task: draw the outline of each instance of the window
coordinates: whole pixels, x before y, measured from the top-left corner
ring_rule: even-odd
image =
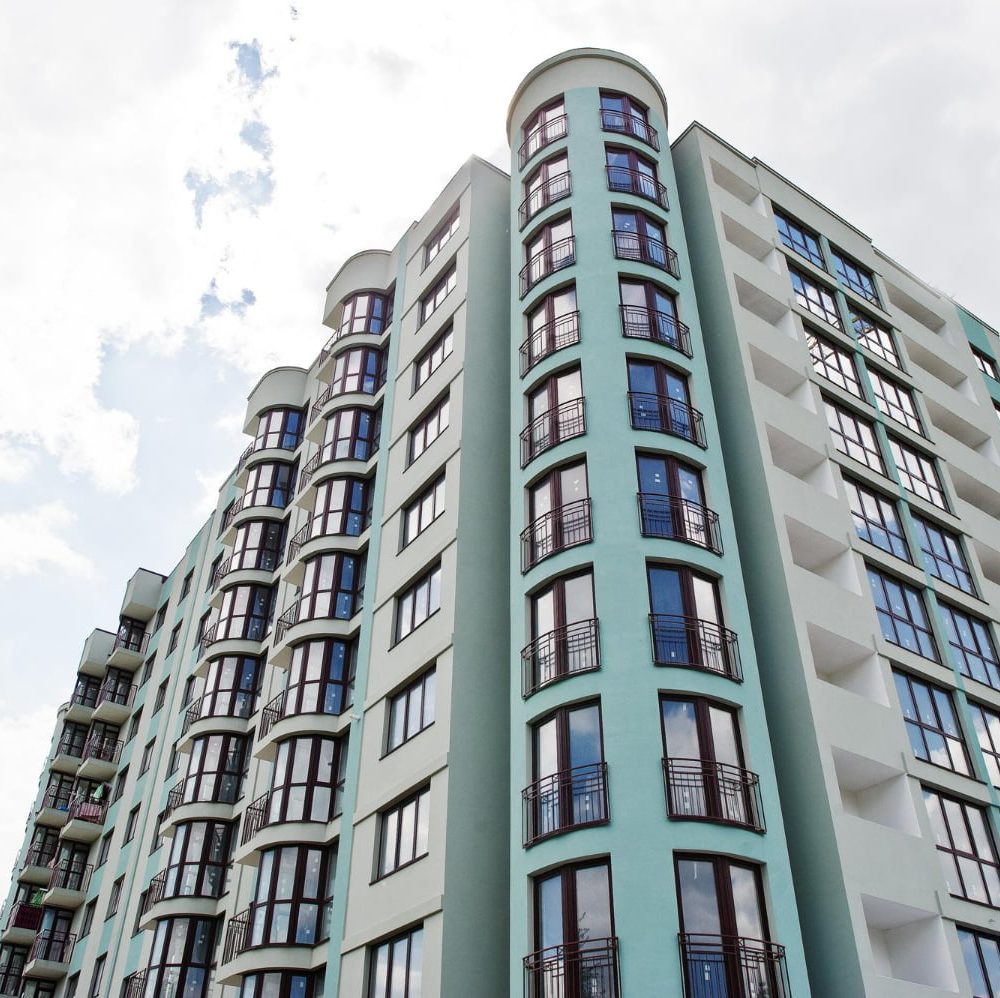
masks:
[[[300,821],[326,823],[341,813],[341,794],[346,763],[346,746],[343,740],[316,736],[302,736],[286,739],[278,744],[272,779],[273,783],[267,805],[266,824]]]
[[[243,975],[239,998],[313,998],[314,976],[310,973],[269,971]]]
[[[441,224],[432,234],[426,243],[424,249],[424,267],[430,264],[436,257],[447,242],[458,230],[460,226],[460,211],[457,204]]]
[[[836,345],[829,340],[814,333],[810,328],[806,327],[808,347],[813,368],[817,374],[860,399],[864,397],[858,378],[854,359],[852,354]]]
[[[318,453],[318,464],[341,460],[354,460],[367,461],[378,449],[380,440],[381,420],[381,410],[373,410],[358,408],[339,409],[327,418],[324,430],[324,441]]]
[[[938,661],[937,649],[928,620],[921,591],[869,566],[867,572],[882,635],[889,642],[931,660]]]
[[[568,196],[571,192],[571,182],[567,155],[564,153],[543,162],[525,181],[524,188],[526,196],[519,207],[519,225],[522,229],[531,218],[550,205]]]
[[[117,914],[124,880],[124,875],[114,881],[110,891],[105,919],[110,918]]]
[[[235,499],[229,502],[224,508],[219,518],[219,525],[217,537],[220,537],[230,522],[234,514],[236,503]]]
[[[785,215],[775,208],[774,215],[780,239],[784,245],[816,266],[825,270],[826,266],[820,246],[819,238],[816,233]]]
[[[721,541],[716,513],[706,508],[701,469],[676,458],[658,454],[640,454],[636,457],[639,491],[638,496],[641,530],[643,535],[678,540],[703,547],[721,554]]]
[[[701,414],[691,407],[686,375],[662,363],[648,360],[628,359],[627,363],[629,394],[628,392],[631,425],[633,429],[666,433],[704,446],[705,438]]]
[[[432,667],[390,699],[387,726],[386,755],[414,737],[434,722],[436,693],[436,669]]]
[[[209,821],[194,821],[176,825],[164,881],[163,898],[188,897],[218,897],[222,895],[231,851],[231,838],[232,826],[229,822]]]
[[[113,830],[105,834],[101,840],[95,865],[95,869],[101,867],[107,860],[110,850]]]
[[[844,476],[844,484],[857,533],[860,538],[905,561],[910,561],[908,546],[899,519],[895,501]]]
[[[901,483],[906,490],[944,510],[948,509],[941,482],[932,458],[890,436],[889,445]]]
[[[993,907],[1000,907],[1000,880],[996,850],[983,809],[924,787],[923,794],[949,891],[953,895]]]
[[[183,784],[182,803],[197,802],[233,803],[237,799],[242,782],[246,744],[245,738],[237,735],[213,734],[193,739],[190,752],[187,772]]]
[[[213,658],[209,663],[198,717],[218,716],[249,717],[254,711],[260,686],[260,659],[249,656],[229,656]]]
[[[445,395],[432,408],[410,431],[409,438],[409,463],[414,462],[449,425],[449,396]]]
[[[450,267],[422,299],[419,306],[419,325],[423,325],[441,305],[445,299],[457,285],[457,267],[454,262]]]
[[[552,375],[529,392],[527,396],[528,424],[521,434],[521,462],[522,468],[540,454],[561,442],[582,435],[586,429],[581,372],[579,366]]]
[[[79,933],[79,938],[83,938],[87,936],[91,930],[96,912],[97,901],[96,899],[86,904],[84,911],[82,922]]]
[[[441,608],[441,579],[442,571],[440,563],[431,569],[409,588],[396,597],[395,632],[395,642],[401,641]]]
[[[985,375],[995,381],[1000,381],[1000,375],[995,361],[988,355],[972,346],[972,352],[977,368]]]
[[[668,245],[665,226],[645,213],[633,210],[612,208],[614,254],[619,259],[644,263],[666,271],[677,279],[680,275],[676,252]]]
[[[380,817],[380,828],[379,851],[376,878],[382,878],[428,854],[430,786],[427,786],[383,813]]]
[[[173,776],[178,771],[180,763],[180,754],[178,753],[176,745],[171,747],[166,776]]]
[[[283,550],[286,525],[281,522],[255,520],[239,525],[233,544],[233,552],[227,563],[226,574],[243,569],[255,569],[265,571],[274,571],[280,564]]]
[[[592,525],[586,461],[580,461],[551,470],[528,488],[528,526],[522,533],[522,571],[560,550],[592,540]]]
[[[371,947],[369,953],[368,986],[366,998],[421,998],[423,935],[422,925]]]
[[[301,441],[304,420],[302,410],[279,408],[266,411],[259,416],[255,439],[252,445],[252,451],[267,449],[295,450]]]
[[[164,836],[162,830],[163,823],[168,813],[165,810],[158,813],[154,832],[149,853],[152,856],[164,843]],[[139,910],[141,911],[141,905]]]
[[[923,430],[912,392],[891,379],[870,368],[869,376],[878,409],[888,418],[907,427],[914,432],[923,435]]]
[[[847,257],[837,250],[830,250],[836,275],[842,283],[874,305],[881,306],[880,298],[876,289],[872,273],[853,260]]]
[[[216,581],[223,559],[223,555],[219,553],[213,560],[207,575],[207,580],[205,592],[209,592],[214,588]]]
[[[58,754],[64,754],[78,758],[82,756],[87,739],[88,730],[86,725],[79,724],[72,722],[64,722],[63,729],[57,749]]]
[[[606,154],[606,169],[608,188],[612,192],[632,194],[655,203],[664,209],[668,208],[666,188],[658,181],[657,168],[654,162],[631,149],[607,146],[605,150]]]
[[[939,601],[943,621],[952,656],[963,675],[1000,690],[1000,664],[987,621],[970,615],[954,607]]]
[[[925,557],[928,570],[933,576],[958,588],[971,595],[976,595],[976,589],[963,552],[959,536],[917,515],[913,515],[912,519],[921,550]]]
[[[138,817],[140,811],[141,805],[136,805],[128,814],[123,841],[127,843],[131,841],[135,834]]]
[[[125,767],[117,776],[111,801],[113,803],[120,799],[123,795],[128,776],[128,767]]]
[[[588,570],[571,575],[562,576],[531,594],[529,615],[530,637],[528,645],[522,650],[523,692],[527,695],[552,682],[580,672],[599,668],[600,658],[592,572]]]
[[[902,370],[902,365],[893,338],[893,334],[889,328],[863,312],[857,310],[852,306],[849,311],[852,326],[859,343],[874,354],[897,368]]]
[[[315,537],[332,535],[359,536],[369,526],[371,518],[372,494],[371,480],[350,476],[328,479],[316,486],[312,515],[303,536],[301,532],[295,539],[301,544]]]
[[[163,625],[167,611],[167,605],[165,602],[158,610],[156,615],[153,629],[153,633],[159,630]]]
[[[445,475],[442,474],[403,510],[402,517],[403,528],[402,545],[406,546],[444,512],[445,506]]]
[[[246,488],[241,503],[241,508],[264,506],[285,508],[291,500],[295,474],[294,464],[269,462],[256,465],[249,470]]]
[[[92,977],[89,994],[89,998],[98,998],[101,992],[101,988],[106,959],[106,954],[102,954],[96,959],[92,973]],[[75,984],[73,989],[75,993]]]
[[[236,640],[262,641],[267,633],[272,610],[273,589],[268,586],[240,585],[226,590],[223,594],[218,621],[208,633],[211,641]]]
[[[380,349],[372,347],[358,347],[342,352],[336,356],[330,384],[325,394],[327,399],[350,393],[360,393],[372,395],[378,392],[385,382],[386,370],[385,355]]]
[[[190,592],[194,571],[195,570],[190,570],[184,577],[182,584],[179,600],[183,600]]]
[[[216,929],[218,923],[215,918],[173,917],[158,920],[156,927],[145,978],[146,988],[145,994],[152,995],[174,994],[190,998],[207,998],[211,966],[214,958]]]
[[[153,710],[154,715],[163,707],[169,682],[169,677],[163,681],[157,689]]]
[[[375,292],[362,292],[347,298],[343,303],[340,319],[334,339],[350,334],[363,334],[378,335],[385,331],[391,321],[391,299],[387,294]]]
[[[960,725],[949,692],[906,673],[894,670],[893,675],[912,751],[917,758],[967,776],[972,775]]]
[[[970,701],[968,705],[977,737],[978,743],[983,753],[990,781],[996,787],[1000,787],[1000,715],[992,709],[980,704]]]
[[[833,293],[824,285],[820,284],[796,269],[789,266],[789,274],[795,298],[798,305],[839,329],[843,328]]]
[[[629,135],[646,143],[655,149],[659,149],[658,136],[657,131],[648,123],[648,112],[647,107],[626,94],[605,91],[601,91],[600,96],[601,124],[604,131],[616,132]]]
[[[154,658],[149,658],[144,664],[139,684],[140,687],[145,685],[151,677],[154,664]]]
[[[331,896],[331,867],[324,849],[293,845],[288,845],[262,851],[254,898],[249,910],[248,947],[275,945],[301,945],[310,946],[327,937],[328,930],[326,912]]]
[[[180,634],[183,622],[175,626],[171,632],[167,649],[166,655],[170,655],[177,647],[179,642]]]
[[[332,638],[308,641],[293,647],[284,702],[282,709],[284,716],[313,713],[339,715],[351,705],[357,648],[355,642]]]
[[[543,278],[575,262],[575,244],[571,217],[567,215],[545,225],[525,244],[526,262],[520,273],[520,292],[521,298]]]
[[[365,576],[365,557],[338,553],[330,553],[311,558],[305,562],[302,592],[299,602],[298,621],[325,618],[348,620],[360,611],[363,603]]]
[[[541,360],[559,350],[580,342],[580,326],[575,285],[569,285],[544,297],[527,315],[527,337],[519,349],[521,375],[525,374]]]
[[[885,467],[872,424],[867,420],[833,403],[824,399],[824,406],[835,449],[881,474],[885,474]]]
[[[80,975],[79,972],[70,977],[67,982],[64,998],[76,998],[78,992]],[[36,989],[33,993],[33,998],[44,998],[47,992]],[[0,972],[0,983],[6,984],[7,982]],[[32,995],[32,990],[27,990],[21,993],[27,995]],[[29,988],[31,983],[29,980]],[[103,971],[103,964],[101,970]],[[96,992],[94,997],[96,998]]]
[[[453,351],[453,329],[449,325],[416,360],[414,367],[414,392],[423,385]]]
[[[522,127],[524,140],[519,150],[519,164],[522,169],[531,157],[543,148],[567,134],[567,120],[563,99],[560,97],[539,109],[527,119]]]
[[[958,935],[966,967],[972,986],[973,998],[995,998],[1000,992],[1000,938],[984,933],[958,926]]]
[[[619,278],[621,320],[623,336],[659,342],[682,352],[688,357],[692,356],[688,327],[678,320],[675,296],[655,283],[629,278]]]

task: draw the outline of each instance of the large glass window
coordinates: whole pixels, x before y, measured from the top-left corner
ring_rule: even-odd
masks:
[[[795,298],[798,304],[803,308],[839,329],[843,328],[833,292],[795,268],[789,266],[789,274]]]
[[[428,854],[430,791],[429,785],[409,796],[391,808],[381,813],[378,861],[376,871],[377,877],[383,877],[419,859]]]
[[[522,433],[522,467],[539,454],[565,440],[581,435],[586,430],[581,373],[578,366],[553,375],[537,386],[528,395],[528,426]]]
[[[170,898],[184,896],[207,897],[219,897],[223,892],[229,862],[231,857],[232,827],[229,822],[195,821],[177,825],[174,832],[168,865],[166,869],[163,897]]]
[[[284,715],[315,713],[339,715],[351,705],[356,659],[356,642],[334,638],[311,640],[293,647],[283,710]]]
[[[436,668],[431,668],[396,694],[390,698],[386,742],[386,753],[390,752],[414,737],[434,722],[436,702]]]
[[[704,444],[704,432],[700,414],[691,408],[686,375],[660,362],[630,358],[627,362],[631,426],[635,429],[667,433],[700,444]]]
[[[213,640],[241,639],[253,641],[262,641],[267,633],[272,610],[273,589],[269,586],[238,585],[223,591],[222,602]]]
[[[523,142],[519,151],[520,166],[523,167],[532,156],[546,146],[567,134],[567,118],[562,96],[535,111],[522,125]]]
[[[884,495],[843,476],[844,484],[857,533],[860,538],[906,561],[910,560],[908,547],[899,518],[895,501]]]
[[[215,945],[216,923],[215,918],[199,918],[177,917],[158,920],[156,927],[145,982],[144,998],[159,998],[166,995],[182,995],[186,998],[207,998]]]
[[[246,739],[238,735],[212,734],[193,739],[186,776],[184,781],[183,803],[198,802],[234,803],[239,795],[245,770],[245,759]]]
[[[425,323],[442,304],[446,298],[457,285],[457,266],[453,263],[432,288],[421,299],[419,309],[419,324]]]
[[[828,424],[836,449],[851,458],[884,475],[885,467],[872,423],[848,410],[824,399],[824,407]]]
[[[592,572],[588,571],[558,578],[530,596],[530,642],[521,654],[525,669],[525,691],[529,692],[557,679],[579,672],[598,668],[600,661]]]
[[[881,304],[872,273],[861,265],[837,250],[830,250],[835,272],[841,282],[855,292],[876,306]]]
[[[526,568],[562,549],[591,540],[592,535],[586,461],[580,461],[551,470],[528,488],[528,527],[522,534],[522,568]]]
[[[893,675],[911,747],[915,756],[919,759],[970,776],[971,771],[961,729],[950,694],[945,690],[909,674],[894,670]]]
[[[251,948],[268,945],[314,945],[328,936],[328,907],[332,894],[332,869],[324,849],[304,846],[287,845],[261,851],[254,900],[250,907],[247,945]]]
[[[227,566],[227,573],[243,569],[256,569],[264,571],[273,571],[280,565],[284,547],[285,523],[270,521],[251,521],[242,524],[237,528],[233,552]]]
[[[1000,715],[996,711],[981,704],[969,701],[968,705],[979,745],[982,751],[991,784],[1000,789]]]
[[[422,979],[423,929],[420,925],[402,934],[371,947],[369,951],[369,961],[367,998],[421,998]]]
[[[997,854],[984,809],[924,787],[923,794],[949,891],[952,895],[1000,908],[1000,879]]]
[[[676,299],[672,294],[654,283],[630,278],[619,278],[622,330],[624,337],[651,340],[670,346],[691,357],[691,349],[688,328],[678,321]]]
[[[971,595],[976,595],[976,590],[963,552],[960,537],[920,516],[913,515],[913,523],[921,550],[926,560],[927,568],[931,575],[958,588]]]
[[[385,356],[381,350],[371,347],[360,347],[347,350],[337,355],[329,388],[329,398],[349,393],[375,394],[385,382]]]
[[[567,215],[543,226],[525,245],[526,262],[520,276],[521,280],[520,287],[522,297],[532,287],[548,275],[575,262],[575,246],[571,216]]]
[[[779,236],[784,245],[816,266],[825,270],[826,266],[821,249],[818,235],[813,231],[775,209],[774,214]]]
[[[923,434],[922,426],[911,391],[869,367],[869,376],[878,409],[888,418],[919,434]]]
[[[813,367],[817,374],[858,398],[863,399],[863,394],[858,377],[853,355],[835,344],[831,341],[814,333],[807,328],[807,342]]]
[[[314,503],[306,539],[332,535],[359,536],[370,524],[372,504],[371,480],[348,476],[329,479],[316,486]]]
[[[881,631],[887,641],[929,659],[938,660],[937,649],[928,619],[921,591],[897,579],[869,566],[867,572]]]
[[[391,320],[391,300],[386,294],[374,292],[362,292],[349,297],[344,301],[336,338],[344,335],[361,333],[382,334]]]
[[[1000,994],[1000,938],[959,926],[958,934],[965,965],[972,987],[973,998],[997,998]]]
[[[958,609],[948,604],[938,601],[952,657],[963,675],[996,688],[1000,690],[1000,665],[988,622]]]
[[[903,487],[913,494],[942,509],[948,509],[940,479],[932,458],[890,436],[889,441],[890,449]]]
[[[522,375],[546,356],[580,341],[580,325],[575,286],[571,285],[545,296],[527,316],[527,337],[520,349]]]
[[[400,641],[441,608],[441,565],[437,564],[411,586],[396,597],[395,632],[395,641]]]
[[[366,461],[378,450],[381,425],[381,411],[357,408],[339,409],[327,418],[324,430],[324,440],[319,452],[319,463],[341,460],[353,460]]]
[[[348,620],[361,610],[363,600],[365,577],[365,556],[351,555],[338,552],[317,556],[306,561],[299,607],[299,620],[326,618]]]
[[[640,523],[643,535],[684,541],[721,553],[721,543],[716,515],[706,507],[701,469],[671,456],[639,453],[637,457]]]
[[[609,146],[606,149],[606,170],[609,191],[629,193],[657,203],[664,208],[668,208],[666,190],[659,182],[656,163],[631,149]]]
[[[315,736],[302,736],[284,740],[278,744],[272,777],[272,787],[269,798],[267,824],[298,821],[326,823],[340,813],[340,798],[346,762],[346,746],[338,739]]]
[[[264,463],[253,466],[249,471],[247,483],[241,508],[253,506],[270,506],[280,508],[286,507],[291,500],[294,481],[294,465],[286,463]]]
[[[658,135],[655,128],[649,124],[647,107],[627,94],[601,90],[600,97],[601,124],[604,131],[616,132],[632,136],[646,143],[655,149],[659,150]]]
[[[882,323],[863,312],[851,307],[849,311],[852,327],[859,344],[898,369],[902,369],[902,364],[890,329]]]
[[[676,253],[668,244],[666,228],[662,223],[640,211],[612,208],[613,229],[612,233],[615,256],[620,259],[644,263],[666,271],[675,277],[680,277]]]
[[[301,440],[303,425],[303,415],[300,409],[272,409],[260,415],[253,447],[254,451],[266,448],[295,450]]]
[[[406,546],[444,512],[445,504],[445,476],[443,473],[433,482],[402,511],[403,530],[402,545]]]
[[[204,693],[200,705],[200,717],[220,716],[249,717],[254,711],[260,686],[260,659],[248,656],[226,656],[209,661]]]
[[[410,431],[409,438],[409,463],[413,462],[442,434],[449,424],[449,396],[445,395],[434,406]]]

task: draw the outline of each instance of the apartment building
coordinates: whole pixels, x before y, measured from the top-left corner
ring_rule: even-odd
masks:
[[[61,708],[0,927],[0,994],[51,998],[323,998],[647,998],[761,998],[999,994],[1000,670],[993,634],[1000,605],[1000,340],[993,329],[880,254],[867,237],[790,183],[695,123],[670,146],[665,94],[647,69],[623,54],[583,48],[552,57],[527,74],[509,105],[510,176],[473,157],[390,251],[368,250],[346,260],[327,288],[314,361],[268,371],[248,395],[245,447],[210,516],[168,576],[140,568],[127,585],[118,625],[86,639],[70,701]]]

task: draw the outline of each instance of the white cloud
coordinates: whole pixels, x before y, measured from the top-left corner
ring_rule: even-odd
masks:
[[[24,482],[38,463],[38,455],[37,451],[0,437],[0,481],[11,483]]]
[[[0,578],[34,574],[45,568],[55,568],[72,577],[89,579],[95,576],[94,566],[88,558],[74,549],[63,535],[74,524],[75,516],[61,501],[52,501],[28,512],[0,513],[0,550],[4,550],[4,557],[0,563]]]

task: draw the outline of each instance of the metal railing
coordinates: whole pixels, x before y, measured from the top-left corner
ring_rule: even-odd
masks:
[[[67,815],[68,821],[79,820],[95,824],[103,824],[107,805],[102,801],[97,801],[82,799],[71,802]]]
[[[672,314],[643,306],[619,305],[623,337],[647,340],[667,345],[679,351],[689,358],[693,356],[689,327]]]
[[[109,680],[101,685],[97,699],[97,705],[107,702],[116,704],[125,707],[131,706],[137,686],[133,684],[125,686],[114,680]]]
[[[617,937],[590,939],[548,947],[526,956],[523,961],[525,998],[620,998],[621,993],[619,971]]]
[[[653,202],[664,209],[669,209],[669,204],[667,188],[654,177],[640,170],[612,165],[606,165],[608,188],[611,192],[629,193]]]
[[[660,432],[690,441],[703,448],[707,446],[702,413],[687,403],[663,394],[639,392],[627,392],[631,428],[636,430]]]
[[[247,845],[259,831],[268,826],[288,822],[325,823],[332,821],[342,813],[342,799],[344,780],[340,780],[331,787],[329,812],[325,818],[317,819],[306,817],[289,817],[285,807],[279,807],[279,811],[286,811],[285,814],[275,814],[272,808],[272,795],[280,794],[287,805],[288,789],[284,787],[273,788],[256,799],[245,809],[242,822],[241,845]]]
[[[385,384],[384,376],[379,375],[374,386],[370,391],[360,386],[350,389],[339,387],[334,383],[329,384],[318,396],[310,411],[309,421],[310,425],[319,417],[325,406],[331,399],[345,395],[361,394],[362,395],[375,396],[381,391]]]
[[[682,933],[678,936],[685,984],[685,998],[792,998],[786,965],[784,947],[769,941],[732,936],[692,933]]]
[[[76,939],[76,933],[59,932],[54,930],[42,930],[35,938],[27,961],[40,960],[57,963],[68,963],[71,958]]]
[[[124,978],[121,998],[144,998],[146,991],[146,971],[138,971]]]
[[[585,398],[578,398],[566,401],[542,413],[530,422],[520,434],[521,452],[521,467],[524,467],[540,454],[561,442],[583,435],[586,431],[585,406]]]
[[[56,888],[80,892],[85,892],[88,887],[93,869],[92,865],[85,865],[69,861],[63,861],[53,867],[48,886],[50,890]]]
[[[518,207],[519,228],[523,229],[527,222],[538,213],[550,205],[572,194],[571,175],[569,170],[549,177],[531,191]]]
[[[285,708],[287,697],[287,691],[283,691],[275,697],[262,709],[259,727],[259,737],[262,739],[268,735],[273,725],[285,716]]]
[[[600,112],[602,130],[627,135],[640,140],[658,151],[660,147],[657,130],[642,116],[629,112],[601,108]]]
[[[520,364],[520,372],[522,376],[544,358],[564,348],[581,342],[579,311],[574,311],[557,317],[532,331],[519,348]]]
[[[717,554],[722,554],[722,545],[718,514],[709,508],[682,497],[657,494],[637,493],[641,532],[643,536],[676,540],[702,547]]]
[[[116,635],[112,651],[123,650],[140,656],[145,654],[150,636],[149,632],[138,633],[130,628],[121,628]]]
[[[244,570],[253,570],[267,572],[274,572],[282,565],[282,550],[257,549],[254,558],[245,557],[254,548],[234,553],[219,563],[212,575],[211,586],[213,590],[218,588],[225,576],[232,572]]]
[[[184,788],[183,783],[174,787],[168,794],[163,814],[164,820],[178,807],[185,803],[184,798]]]
[[[72,788],[68,786],[60,787],[48,787],[45,792],[41,806],[44,808],[51,808],[64,811],[68,810],[72,796]]]
[[[116,764],[118,760],[124,743],[120,740],[92,734],[87,740],[84,747],[82,759],[86,760],[91,759]]]
[[[592,540],[591,500],[583,497],[549,511],[534,520],[521,534],[521,571],[526,571],[544,559],[557,552]]]
[[[539,636],[522,649],[522,692],[525,698],[551,682],[582,672],[598,669],[600,665],[600,653],[598,619],[591,618],[566,625]]]
[[[69,756],[77,759],[81,758],[87,740],[81,741],[76,737],[65,738],[64,736],[57,745],[56,754]]]
[[[712,621],[676,614],[649,614],[654,660],[655,665],[694,667],[707,670],[740,682],[743,678],[736,634]]]
[[[214,690],[193,700],[188,706],[182,726],[182,734],[186,734],[192,724],[200,720],[215,717],[227,717],[243,719],[249,718],[253,714],[258,691],[248,690]],[[226,710],[205,709],[222,697],[228,705]]]
[[[152,878],[145,893],[141,907],[141,915],[144,916],[151,910],[153,906],[163,900],[166,895],[166,889],[167,871],[161,871]]]
[[[520,297],[524,297],[532,287],[551,274],[575,263],[575,236],[568,236],[550,244],[531,257],[519,273],[520,289]]]
[[[245,845],[264,827],[269,823],[269,803],[272,792],[268,791],[252,802],[245,809],[242,822],[241,845]]]
[[[279,450],[291,452],[297,449],[301,442],[301,437],[292,442],[288,442],[280,441],[273,446],[267,446],[266,442],[267,438],[266,435],[259,444],[256,440],[247,446],[240,456],[236,470],[238,473],[244,467],[251,456],[255,453],[262,450]]]
[[[763,833],[766,829],[757,774],[729,764],[708,760],[680,758],[663,758],[667,813],[670,818],[679,819],[691,818],[708,820],[745,827]]]
[[[14,903],[9,913],[6,929],[17,928],[36,932],[42,924],[43,906],[22,901]]]
[[[677,254],[669,245],[644,233],[616,229],[612,230],[615,258],[645,263],[663,270],[676,278],[680,277]]]
[[[247,949],[251,909],[249,908],[230,918],[227,927],[222,959],[222,963],[228,963]]]
[[[568,116],[564,114],[552,118],[540,123],[527,134],[518,151],[519,161],[519,168],[523,169],[529,160],[542,149],[568,134]]]
[[[82,689],[75,689],[71,697],[70,703],[92,709],[96,704],[98,700],[98,689],[91,685],[88,685]]]
[[[56,842],[51,849],[47,849],[36,843],[31,846],[26,855],[24,863],[25,866],[50,867],[56,857]],[[69,802],[66,808],[68,811]]]
[[[607,822],[610,818],[606,762],[600,762],[557,772],[534,782],[522,791],[522,828],[524,845],[528,846],[542,838],[571,828]]]

